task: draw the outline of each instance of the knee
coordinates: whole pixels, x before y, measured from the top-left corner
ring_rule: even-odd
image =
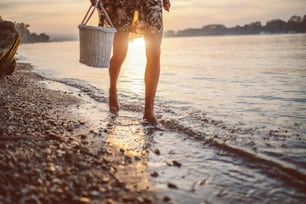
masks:
[[[123,54],[114,54],[111,58],[110,63],[111,67],[116,67],[121,66],[123,62],[125,59],[125,55]]]
[[[148,62],[159,63],[160,59],[161,52],[160,48],[153,48],[155,49],[151,49],[149,52],[148,50],[146,54],[147,60]]]

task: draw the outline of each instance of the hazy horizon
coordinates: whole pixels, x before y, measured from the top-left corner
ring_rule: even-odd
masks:
[[[264,2],[252,2],[245,0],[225,0],[221,1],[205,0],[191,0],[187,1],[183,0],[171,0],[172,6],[169,13],[164,12],[164,31],[172,30],[176,31],[188,28],[199,28],[205,25],[212,24],[222,24],[228,27],[247,24],[252,22],[259,21],[265,24],[268,20],[279,19],[287,21],[291,16],[296,15],[303,17],[306,13],[306,7],[305,0],[283,0],[279,1],[273,0],[267,0]],[[90,4],[88,0],[68,0],[64,1],[54,0],[47,3],[37,0],[2,0],[0,3],[0,15],[2,18],[16,22],[23,22],[30,25],[31,32],[42,33],[46,33],[53,36],[58,35],[75,37],[79,34],[77,27],[85,14]],[[96,17],[89,23],[96,24]]]

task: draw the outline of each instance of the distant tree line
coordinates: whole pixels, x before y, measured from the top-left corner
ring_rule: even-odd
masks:
[[[257,34],[261,34],[265,33],[269,34],[284,33],[306,33],[306,14],[303,18],[294,14],[287,22],[279,19],[268,21],[265,26],[260,22],[255,22],[242,26],[236,25],[238,26],[228,28],[221,24],[213,24],[204,26],[201,28],[190,28],[176,32],[174,31],[168,31],[163,34],[167,37],[187,36],[224,35],[234,35]]]
[[[30,32],[29,27],[31,27],[27,24],[23,23],[15,23],[15,26],[17,30],[20,34],[21,38],[21,43],[27,43],[44,42],[48,42],[50,38],[47,34],[43,33],[39,34],[33,33]]]
[[[21,41],[21,43],[27,43],[44,42],[48,42],[50,38],[47,34],[43,33],[39,34],[33,33],[31,33],[29,29],[30,25],[28,24],[22,23],[18,23],[14,22],[16,30],[20,33]],[[3,21],[2,17],[0,15],[0,21]]]

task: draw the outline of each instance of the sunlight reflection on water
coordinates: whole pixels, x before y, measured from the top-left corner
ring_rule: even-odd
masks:
[[[146,62],[145,47],[145,43],[143,38],[136,38],[130,42],[126,59],[122,68],[122,73],[121,73],[118,85],[119,89],[121,88],[119,87],[124,87],[124,89],[135,94],[139,95],[144,93],[144,75]]]
[[[228,121],[241,122],[248,122],[254,125],[268,124],[296,129],[296,123],[305,134],[306,128],[305,108],[306,72],[305,68],[306,60],[305,43],[306,35],[265,35],[261,36],[233,36],[211,37],[175,38],[164,38],[162,44],[161,67],[161,74],[157,92],[157,102],[162,103],[166,100],[177,107],[188,104],[194,108],[205,112],[213,117]],[[75,78],[86,81],[107,93],[109,82],[108,69],[92,68],[79,63],[78,42],[56,42],[52,43],[24,44],[19,47],[19,51],[27,57],[36,66],[36,70],[47,76],[62,78]],[[126,94],[142,101],[144,93],[145,49],[143,38],[139,38],[130,42],[126,59],[122,67],[118,83],[120,94]]]
[[[306,106],[306,68],[306,34],[303,35],[273,35],[176,38],[164,38],[162,46],[161,75],[158,87],[155,111],[168,126],[181,133],[185,133],[189,136],[195,136],[199,139],[198,143],[217,137],[225,143],[238,149],[255,151],[255,156],[262,153],[266,158],[296,166],[296,170],[305,174]],[[81,83],[77,86],[87,93],[91,93],[94,99],[100,98],[105,107],[97,106],[99,111],[91,112],[90,117],[100,117],[98,113],[108,110],[106,101],[108,90],[108,70],[84,66],[78,62],[78,42],[53,43],[21,45],[20,49],[36,67],[35,70],[49,77],[62,78],[72,78]],[[126,117],[128,115],[120,111],[121,119],[112,123],[116,125],[109,135],[109,142],[118,147],[128,144],[127,148],[145,144],[144,131],[137,118],[141,118],[144,88],[145,53],[143,39],[136,39],[129,44],[129,50],[119,78],[119,97],[122,107],[132,112],[135,124],[131,124]],[[183,151],[183,155],[190,150],[189,146],[181,148],[173,144],[170,136],[155,135],[161,147],[172,146]],[[274,181],[268,181],[264,178],[267,189],[274,189]],[[248,185],[248,182],[238,182],[238,186],[233,188],[235,192],[240,189],[242,183]],[[233,168],[227,178],[232,179],[237,169]],[[132,132],[133,137],[120,137],[125,132]],[[214,167],[214,160],[202,162]],[[81,80],[93,86],[83,87]],[[276,193],[264,190],[265,196]],[[224,162],[220,163],[218,167],[222,169]],[[263,196],[256,194],[255,199]],[[179,144],[185,145],[185,140]],[[263,189],[260,182],[258,187]],[[194,173],[199,167],[190,165],[196,168]],[[202,149],[203,154],[208,153]],[[214,172],[214,168],[208,172]]]

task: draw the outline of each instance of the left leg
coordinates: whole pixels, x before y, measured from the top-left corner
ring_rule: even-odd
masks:
[[[117,82],[122,64],[126,56],[128,48],[128,41],[129,33],[127,32],[117,31],[115,34],[114,38],[113,47],[113,53],[110,61],[109,74],[110,79],[109,98],[109,108],[110,112],[115,113],[119,112],[119,105],[117,99]]]
[[[147,57],[145,76],[145,103],[144,116],[143,118],[149,122],[154,125],[158,125],[158,122],[154,115],[154,103],[160,72],[160,48],[162,37],[162,33],[158,33],[154,34],[147,34],[144,36],[146,45],[146,59]]]

